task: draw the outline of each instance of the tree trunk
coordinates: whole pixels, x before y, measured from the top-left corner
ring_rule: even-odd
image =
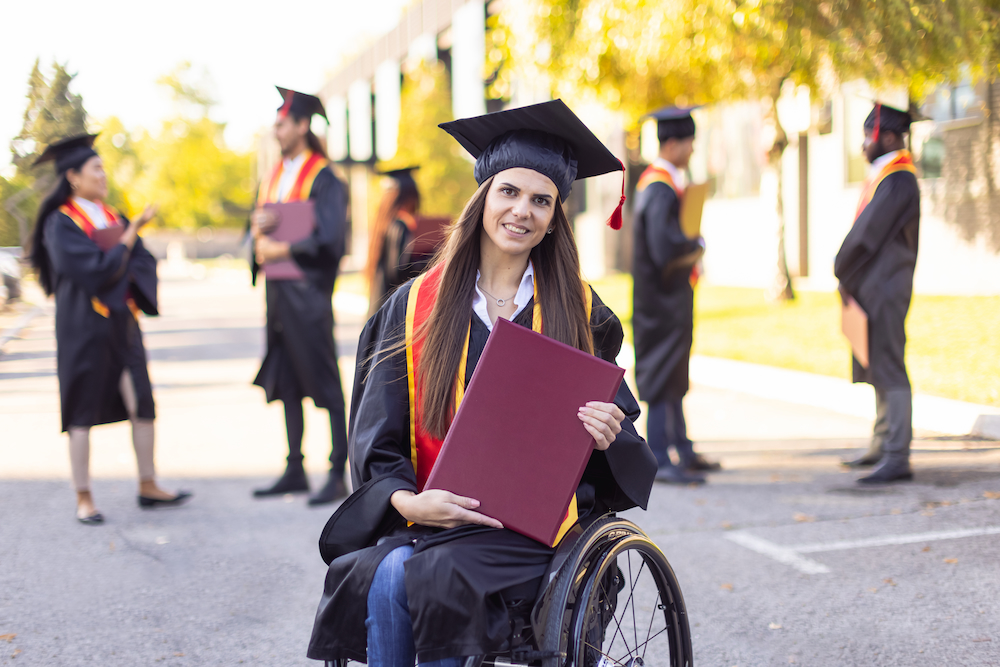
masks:
[[[768,152],[768,162],[769,168],[775,171],[777,182],[777,195],[775,205],[778,224],[778,246],[777,271],[772,287],[767,291],[768,299],[785,301],[794,299],[795,295],[787,262],[785,246],[785,219],[783,203],[783,180],[782,159],[783,153],[788,144],[788,138],[778,118],[777,109],[778,98],[780,91],[780,84],[772,96],[770,109],[768,115],[775,128],[775,138],[772,146]]]

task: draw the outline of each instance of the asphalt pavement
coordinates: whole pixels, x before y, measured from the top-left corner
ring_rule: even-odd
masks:
[[[157,466],[164,486],[192,490],[196,497],[186,507],[145,512],[136,505],[135,465],[126,424],[101,427],[92,432],[93,491],[107,524],[88,528],[75,522],[65,437],[60,434],[51,301],[2,349],[0,375],[0,665],[268,665],[317,665],[304,655],[325,571],[315,541],[332,508],[308,508],[302,495],[254,501],[249,493],[281,470],[285,448],[281,407],[265,403],[262,391],[251,384],[263,347],[263,290],[250,288],[245,271],[175,267],[161,281],[161,317],[142,321],[157,404]],[[915,483],[862,489],[836,463],[865,443],[871,420],[815,406],[696,384],[686,400],[689,428],[701,451],[726,467],[701,488],[655,486],[648,511],[626,512],[664,549],[682,585],[693,626],[695,665],[997,665],[1000,658],[1000,442],[920,430],[914,445]],[[339,293],[335,300],[345,391],[350,389],[355,349],[366,307],[362,299]],[[307,409],[306,460],[314,485],[323,481],[330,437],[325,411]]]

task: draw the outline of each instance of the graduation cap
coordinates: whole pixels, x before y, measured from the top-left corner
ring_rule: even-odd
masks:
[[[34,166],[54,160],[57,174],[61,174],[70,169],[76,169],[83,165],[86,161],[97,154],[93,147],[97,134],[86,134],[71,137],[49,144],[43,152],[34,162]]]
[[[617,171],[623,171],[622,199],[608,223],[615,229],[621,228],[621,208],[624,203],[624,166],[565,104],[557,100],[445,123],[438,125],[451,135],[476,159],[474,175],[479,185],[499,172],[512,168],[526,168],[539,172],[552,180],[563,200],[569,195],[575,180]]]
[[[657,120],[657,136],[659,141],[663,142],[671,138],[683,139],[695,135],[695,123],[690,113],[699,108],[699,105],[690,107],[664,107],[648,114],[647,117]]]
[[[328,122],[324,106],[318,97],[311,95],[276,86],[283,99],[283,104],[278,110],[279,117],[283,118],[289,114],[291,114],[298,118],[310,118],[314,115],[319,115]]]
[[[880,129],[901,135],[909,132],[911,123],[930,119],[912,107],[910,111],[904,111],[881,103],[875,100],[873,109],[864,122],[864,130],[872,130],[872,140],[877,142]]]
[[[399,183],[408,182],[412,182],[413,180],[412,172],[420,169],[419,164],[402,168],[387,170],[380,170],[376,169],[377,174],[390,178]]]

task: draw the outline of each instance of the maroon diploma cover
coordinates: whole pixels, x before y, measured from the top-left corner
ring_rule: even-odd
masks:
[[[122,225],[116,225],[100,229],[95,229],[92,235],[92,239],[102,251],[106,252],[118,244],[126,228]]]
[[[413,233],[411,252],[416,255],[432,256],[444,241],[447,228],[451,223],[451,219],[447,217],[439,217],[416,216],[416,228]]]
[[[502,522],[505,527],[552,546],[596,443],[576,414],[589,401],[613,402],[625,371],[613,364],[500,318],[494,327],[425,487],[445,490],[481,501],[478,511]]]
[[[309,237],[315,227],[315,212],[314,203],[310,200],[282,203],[270,203],[264,204],[264,208],[275,212],[279,217],[278,227],[268,235],[272,240],[294,243]],[[295,262],[290,259],[282,261],[264,265],[263,269],[266,278],[270,280],[300,280],[304,278],[304,274]]]

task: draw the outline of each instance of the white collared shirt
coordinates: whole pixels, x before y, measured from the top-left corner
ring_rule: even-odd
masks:
[[[682,190],[686,187],[686,174],[675,165],[662,157],[657,157],[653,163],[656,166],[664,169],[669,172],[676,186]]]
[[[875,159],[870,166],[868,178],[870,180],[875,178],[887,164],[897,157],[900,151],[896,150],[885,154]]]
[[[300,169],[306,158],[307,151],[303,150],[293,159],[283,159],[282,164],[282,170],[277,195],[278,201],[282,201],[288,193],[293,185],[298,175]]]
[[[95,229],[105,229],[108,225],[107,217],[102,205],[100,203],[74,196],[73,203],[85,213],[90,219]]]
[[[510,319],[513,320],[523,310],[534,295],[533,270],[533,265],[530,259],[528,265],[521,279],[518,290],[513,298],[516,309]],[[492,332],[493,325],[487,307],[487,297],[479,287],[480,274],[477,269],[476,282],[476,291],[474,296],[473,307],[474,312],[487,327]]]

